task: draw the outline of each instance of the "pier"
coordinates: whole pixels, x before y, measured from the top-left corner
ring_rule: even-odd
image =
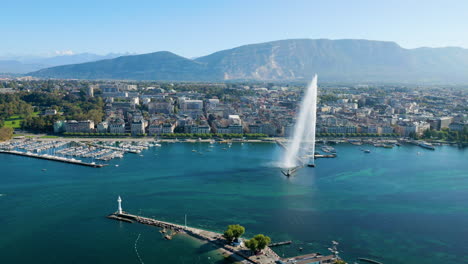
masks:
[[[270,247],[274,247],[279,246],[292,244],[292,241],[284,241],[282,242],[278,242],[269,244],[268,246]]]
[[[132,214],[123,211],[122,206],[122,199],[118,195],[118,208],[116,212],[107,216],[107,218],[128,223],[138,223],[161,228],[160,232],[166,240],[171,240],[173,236],[179,233],[184,233],[193,237],[212,244],[220,250],[224,257],[230,257],[241,263],[246,264],[252,263],[255,264],[292,263],[301,264],[307,262],[300,262],[303,260],[309,260],[313,259],[319,261],[314,263],[331,263],[331,260],[340,259],[334,255],[324,256],[318,253],[309,254],[292,258],[282,258],[271,249],[271,247],[291,244],[293,241],[287,241],[272,243],[264,248],[259,254],[255,254],[241,243],[241,245],[236,246],[232,244],[224,238],[223,234],[215,232],[187,226],[187,219],[185,216],[185,225],[177,224]],[[335,250],[338,243],[333,241]]]
[[[40,159],[55,161],[72,164],[86,166],[90,167],[99,168],[106,166],[108,165],[106,164],[87,163],[79,160],[78,160],[66,158],[55,156],[44,154],[41,155],[32,153],[16,151],[14,150],[0,150],[0,153],[22,156]]]
[[[220,233],[195,228],[173,223],[162,221],[156,219],[135,215],[123,211],[120,213],[118,212],[108,215],[107,218],[128,223],[139,223],[160,228],[164,230],[172,230],[172,235],[165,235],[166,240],[170,240],[172,236],[178,233],[186,233],[186,234],[196,238],[210,243],[217,247],[222,251],[224,255],[230,256],[239,261],[246,264],[250,263],[257,264],[275,263],[281,259],[274,251],[267,247],[263,250],[261,255],[253,255],[249,249],[239,246],[233,246],[227,243],[222,234]]]

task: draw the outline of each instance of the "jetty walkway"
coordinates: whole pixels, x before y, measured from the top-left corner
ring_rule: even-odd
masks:
[[[107,216],[107,218],[131,223],[135,222],[147,225],[154,226],[161,228],[164,230],[170,230],[176,233],[181,232],[185,233],[191,236],[210,243],[219,248],[224,256],[230,256],[238,261],[247,264],[272,264],[281,259],[274,251],[267,247],[263,250],[261,255],[252,255],[251,251],[244,246],[237,246],[237,247],[229,245],[222,235],[221,233],[214,232],[163,221],[131,214],[124,212],[120,214],[116,212]],[[171,237],[166,236],[166,239],[171,239]]]
[[[24,152],[12,150],[0,150],[0,153],[9,154],[13,155],[29,157],[41,159],[56,161],[66,163],[79,165],[97,168],[101,168],[102,167],[107,166],[107,164],[87,163],[79,160],[61,157],[44,154],[37,154],[28,152]]]

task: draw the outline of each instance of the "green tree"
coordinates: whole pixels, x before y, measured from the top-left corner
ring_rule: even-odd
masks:
[[[104,114],[101,110],[93,109],[87,113],[87,115],[88,119],[92,120],[96,124],[97,124],[102,121]]]
[[[271,243],[271,241],[270,237],[266,236],[262,234],[259,234],[255,236],[254,239],[257,240],[258,244],[258,249],[261,250],[263,249]]]
[[[245,246],[251,250],[251,251],[256,252],[257,252],[258,244],[258,243],[255,239],[251,239],[249,240],[248,240],[244,242]]]
[[[245,233],[245,228],[242,226],[237,224],[235,225],[229,225],[227,229],[224,233],[224,237],[230,242],[240,237]]]
[[[271,243],[271,238],[262,234],[258,234],[251,239],[245,242],[246,247],[248,247],[248,248],[256,253],[261,251],[262,250]]]

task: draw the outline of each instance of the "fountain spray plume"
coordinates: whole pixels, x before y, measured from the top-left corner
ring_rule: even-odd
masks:
[[[293,137],[290,141],[283,159],[283,166],[286,168],[290,168],[295,167],[304,163],[304,159],[310,159],[309,163],[314,164],[315,143],[316,117],[317,93],[317,75],[315,75],[308,87],[302,100],[299,113],[295,124]]]

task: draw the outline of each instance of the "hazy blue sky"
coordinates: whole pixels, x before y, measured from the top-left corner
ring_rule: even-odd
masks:
[[[241,45],[290,38],[328,38],[333,39],[352,38],[395,41],[405,48],[411,48],[423,46],[437,47],[444,46],[459,46],[468,48],[468,0],[462,0],[320,0],[290,0],[286,1],[272,0],[204,0],[182,1],[172,0],[162,1],[152,0],[148,1],[60,0],[4,0],[0,6],[0,55],[13,54],[47,54],[70,51],[77,53],[88,52],[103,54],[110,52],[127,52],[144,53],[163,50],[168,50],[187,57],[206,55],[212,52]]]

